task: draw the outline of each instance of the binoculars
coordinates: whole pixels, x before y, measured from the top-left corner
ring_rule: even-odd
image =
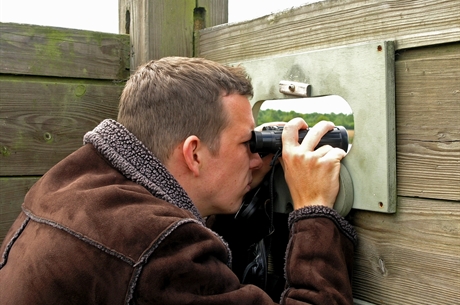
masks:
[[[252,153],[263,153],[265,154],[278,152],[282,147],[282,140],[281,138],[283,130],[283,126],[265,126],[262,131],[252,131],[252,137],[249,144]],[[341,126],[338,126],[324,135],[315,149],[324,145],[328,145],[340,148],[346,152],[348,151],[348,134],[345,128]],[[309,131],[308,129],[299,130],[299,143],[301,143]]]

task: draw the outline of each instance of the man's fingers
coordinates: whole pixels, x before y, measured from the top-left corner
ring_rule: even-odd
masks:
[[[325,121],[321,121],[311,128],[309,130],[307,134],[301,144],[301,145],[305,150],[309,151],[313,151],[315,148],[319,143],[321,139],[328,131],[332,130],[335,126],[332,122]]]
[[[286,124],[283,129],[282,138],[283,147],[287,148],[293,146],[298,146],[299,144],[299,139],[298,134],[300,129],[306,129],[309,127],[308,126],[304,120],[300,118],[295,118],[286,123]]]
[[[270,126],[283,126],[287,123],[285,122],[270,122],[268,123],[264,123],[256,127],[254,130],[258,131],[262,131],[263,127]]]
[[[343,159],[346,155],[346,152],[344,151],[340,148],[333,147],[329,145],[325,145],[320,147],[312,153],[314,153],[314,154],[321,158],[325,158],[333,160],[337,160],[339,161]]]

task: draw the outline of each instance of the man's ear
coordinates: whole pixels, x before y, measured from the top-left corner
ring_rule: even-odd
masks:
[[[198,176],[200,172],[201,162],[201,157],[199,153],[199,150],[202,144],[200,140],[197,136],[192,135],[185,140],[182,148],[183,152],[183,156],[186,164],[189,170],[193,172],[195,176]]]

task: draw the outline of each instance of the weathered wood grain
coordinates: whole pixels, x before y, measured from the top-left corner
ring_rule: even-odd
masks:
[[[196,8],[203,8],[205,11],[205,19],[204,26],[198,29],[199,30],[210,27],[227,23],[228,21],[228,0],[197,0]]]
[[[32,75],[100,79],[122,80],[129,77],[129,36],[51,27],[9,23],[0,23],[0,73],[11,74]]]
[[[0,23],[0,198],[0,239],[2,239],[18,214],[26,192],[39,177],[55,164],[82,145],[82,138],[85,133],[93,128],[104,118],[116,118],[119,97],[124,85],[123,80],[129,77],[129,36],[57,28],[5,23]]]
[[[342,0],[338,1],[322,1],[245,22],[204,29],[200,31],[200,38],[198,42],[198,55],[224,63],[238,62],[254,58],[266,57],[279,54],[327,48],[377,40],[396,40],[396,48],[400,49],[456,41],[460,41],[460,4],[458,0],[416,0],[410,1],[388,0]]]
[[[456,202],[450,202],[437,200],[417,199],[400,197],[398,203],[398,209],[396,214],[385,214],[359,211],[353,214],[353,223],[357,229],[359,236],[359,244],[355,258],[355,269],[353,283],[353,292],[355,297],[375,304],[408,305],[430,304],[445,305],[457,304],[459,297],[460,278],[459,274],[460,266],[460,204]]]
[[[228,0],[201,0],[197,1],[193,0],[160,0],[156,1],[146,0],[119,0],[119,27],[120,33],[129,33],[131,38],[132,51],[131,56],[131,71],[133,72],[140,65],[150,60],[160,58],[166,56],[182,56],[193,57],[195,54],[196,31],[205,27],[209,27],[227,22],[228,18]]]
[[[24,196],[30,188],[40,177],[22,177],[18,178],[4,177],[0,177],[0,188],[1,192],[0,201],[0,245],[4,238],[10,227],[19,214],[21,210],[21,205],[23,202]]]
[[[0,176],[42,175],[52,166],[82,145],[82,138],[85,133],[95,127],[102,119],[109,118],[116,119],[119,96],[123,88],[123,83],[119,83],[107,81],[95,81],[30,77],[0,76]]]
[[[396,103],[398,190],[398,194],[402,196],[433,198],[460,201],[460,43],[456,43],[429,47],[398,51],[395,70],[396,74]]]

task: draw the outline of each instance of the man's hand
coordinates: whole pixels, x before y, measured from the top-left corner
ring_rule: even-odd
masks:
[[[339,190],[339,183],[340,161],[346,154],[342,149],[336,148],[326,145],[314,150],[324,134],[331,130],[336,126],[331,122],[322,121],[311,128],[300,145],[298,142],[298,130],[309,128],[303,119],[296,118],[285,124],[282,136],[283,147],[282,156],[280,160],[293,201],[294,209],[298,209],[306,206],[317,205],[323,205],[332,208]]]

